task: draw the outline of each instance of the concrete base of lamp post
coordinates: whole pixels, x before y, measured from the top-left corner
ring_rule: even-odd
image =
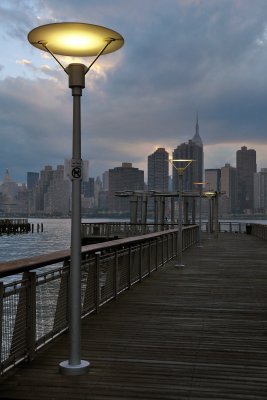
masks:
[[[80,363],[76,365],[72,365],[68,362],[70,361],[64,361],[59,364],[59,370],[61,374],[69,376],[74,376],[83,375],[89,372],[90,367],[90,363],[89,362],[84,360],[80,360]]]

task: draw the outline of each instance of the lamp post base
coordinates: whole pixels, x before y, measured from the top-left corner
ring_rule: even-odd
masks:
[[[81,360],[80,364],[74,365],[69,364],[69,363],[68,359],[67,361],[64,361],[59,364],[59,370],[61,374],[65,375],[74,376],[87,374],[89,372],[90,364],[88,361],[82,360]]]

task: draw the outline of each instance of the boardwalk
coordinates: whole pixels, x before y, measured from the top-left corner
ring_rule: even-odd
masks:
[[[206,400],[229,399],[267,399],[267,243],[249,235],[222,234],[219,240],[206,240],[202,249],[195,247],[184,253],[185,269],[176,269],[173,261],[167,265],[100,310],[99,314],[94,315],[83,321],[82,357],[90,361],[92,366],[89,375],[78,377],[66,377],[58,374],[58,363],[67,358],[68,334],[53,343],[31,363],[20,366],[1,379],[0,399],[60,399],[125,400],[129,399],[156,400],[168,400],[199,399]]]

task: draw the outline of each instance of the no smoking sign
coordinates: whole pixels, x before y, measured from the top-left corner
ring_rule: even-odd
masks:
[[[71,166],[71,179],[74,180],[81,180],[82,178],[82,160],[78,160],[72,159]]]

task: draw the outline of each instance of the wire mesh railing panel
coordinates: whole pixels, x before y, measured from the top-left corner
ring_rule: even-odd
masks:
[[[59,290],[57,298],[57,302],[54,319],[53,330],[53,334],[55,334],[61,331],[67,327],[68,325],[68,299],[69,277],[69,269],[70,268],[66,267],[60,271],[60,283]]]
[[[128,249],[126,250],[119,251],[118,256],[118,290],[119,292],[129,287],[129,267],[130,266],[129,259],[129,253]]]
[[[27,296],[26,287],[27,283],[24,279],[4,286],[2,316],[2,334],[1,357],[1,366],[4,368],[10,365],[15,364],[17,360],[22,358],[25,354],[25,350],[27,343],[27,338],[26,334],[27,330],[26,316],[27,310]]]
[[[150,259],[151,271],[154,271],[157,267],[157,242],[156,240],[152,240],[150,244]]]
[[[130,273],[131,279],[131,283],[135,282],[140,279],[140,257],[139,246],[133,246],[131,250],[131,269]]]
[[[162,263],[162,250],[163,252],[162,245],[162,238],[157,238],[157,266],[161,265]]]
[[[96,278],[96,274],[95,259],[91,259],[83,262],[82,268],[81,283],[81,292],[82,310],[82,314],[85,315],[95,310],[96,308],[96,293],[97,287]]]
[[[163,242],[163,261],[164,263],[168,261],[168,254],[169,248],[168,237],[166,236],[162,238]]]
[[[141,248],[141,263],[142,269],[141,274],[142,272],[142,277],[147,275],[149,272],[149,243],[147,242],[148,243],[144,243]]]
[[[114,297],[114,293],[115,281],[114,276],[115,276],[114,272],[115,268],[115,255],[114,253],[110,255],[106,255],[101,257],[99,273],[99,282],[100,304],[101,304],[109,300]]]
[[[61,274],[58,270],[57,272],[50,273],[50,272],[43,275],[38,276],[37,280],[36,293],[36,340],[39,344],[46,340],[54,334],[53,330],[55,322],[55,318],[57,309],[58,297],[59,297],[61,280]]]

